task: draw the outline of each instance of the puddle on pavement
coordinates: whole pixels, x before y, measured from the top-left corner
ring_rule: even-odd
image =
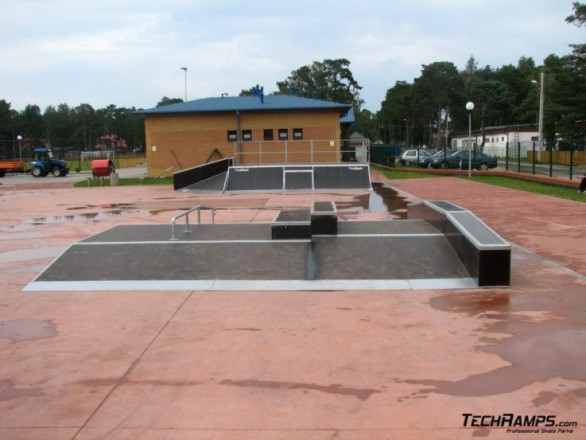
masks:
[[[0,401],[6,401],[8,400],[26,397],[38,397],[46,395],[45,394],[41,387],[15,387],[11,381],[4,380],[0,380]]]
[[[254,379],[252,380],[224,380],[219,383],[222,385],[241,387],[251,387],[271,389],[276,389],[296,391],[301,390],[302,392],[315,391],[330,394],[351,396],[363,401],[367,400],[374,394],[382,393],[380,390],[372,389],[364,389],[344,387],[340,384],[324,385],[309,383],[280,382],[276,381],[263,381]]]
[[[54,326],[50,321],[32,320],[15,320],[11,321],[0,321],[0,339],[10,339],[16,342],[31,340],[45,339],[54,337],[58,334]]]
[[[508,292],[484,292],[480,293],[473,293],[462,296],[444,296],[436,297],[431,299],[431,305],[434,309],[446,312],[466,313],[470,316],[491,313],[506,313],[510,311],[510,298]]]
[[[336,202],[338,209],[351,211],[354,208],[359,208],[365,212],[378,213],[389,213],[398,218],[403,219],[407,219],[407,206],[410,202],[406,198],[399,195],[397,191],[379,182],[372,182],[373,191],[367,194],[362,194],[355,197],[355,201],[349,202]]]
[[[192,208],[192,206],[186,206],[170,208],[154,209],[142,209],[130,204],[121,205],[123,204],[113,205],[103,206],[107,208],[115,207],[119,209],[113,209],[108,211],[58,216],[42,217],[25,220],[26,224],[33,225],[54,224],[72,222],[85,222],[89,221],[96,222],[113,216],[126,214],[132,212],[145,211],[152,215],[156,215],[167,212],[183,211]],[[89,206],[85,206],[83,207],[76,207],[68,208],[68,210],[78,210],[90,208]],[[18,229],[11,227],[10,232]],[[91,206],[94,208],[97,206]]]
[[[430,304],[433,309],[449,313],[461,313],[480,320],[481,327],[476,330],[483,332],[474,350],[497,355],[508,364],[454,381],[427,379],[400,380],[400,382],[426,386],[415,394],[427,394],[431,393],[462,396],[486,396],[510,393],[537,382],[544,383],[556,378],[562,378],[572,381],[586,382],[586,351],[578,349],[586,343],[586,331],[581,324],[573,319],[562,319],[558,317],[538,321],[521,313],[522,309],[516,310],[508,292],[482,292],[453,295],[441,295],[431,299]],[[534,405],[539,406],[546,400],[550,401],[557,397],[562,401],[569,392],[581,396],[586,394],[586,389],[563,390],[564,385],[560,384],[549,391],[547,395],[537,396],[534,400]],[[560,307],[553,298],[545,297],[546,303],[544,310],[553,310],[552,305]]]
[[[26,220],[26,224],[27,223],[35,225],[50,224],[71,222],[76,221],[80,222],[87,221],[99,221],[112,216],[117,215],[121,215],[123,212],[123,210],[112,210],[110,211],[89,213],[70,215],[58,216],[42,217]]]
[[[31,225],[17,225],[15,226],[6,226],[0,227],[0,231],[3,232],[19,232],[28,230],[34,227]]]
[[[91,205],[85,205],[70,207],[66,209],[69,210],[78,210],[98,208],[103,209],[127,209],[134,208],[134,204],[124,203],[109,203],[111,204]]]
[[[84,205],[69,207],[68,210],[73,211],[96,208],[105,209],[107,211],[58,216],[44,217],[29,219],[24,223],[36,225],[72,222],[99,221],[115,215],[119,215],[130,212],[145,211],[152,215],[157,215],[162,213],[189,210],[194,206],[181,206],[149,207],[138,204],[124,203],[113,203],[100,205]],[[408,202],[406,198],[399,195],[397,191],[378,182],[374,182],[372,186],[374,191],[356,196],[353,201],[342,201],[337,203],[339,209],[350,212],[358,207],[362,212],[383,213],[391,213],[395,218],[406,219]],[[263,209],[267,199],[247,199],[236,201],[216,201],[212,204],[218,209],[226,208],[231,209]],[[175,200],[170,196],[169,198],[159,198],[158,200],[166,199]],[[202,200],[200,204],[206,204]]]

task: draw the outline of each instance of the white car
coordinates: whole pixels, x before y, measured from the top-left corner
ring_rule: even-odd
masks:
[[[409,149],[404,152],[400,157],[399,162],[403,165],[409,165],[413,164],[417,165],[419,163],[419,159],[425,157],[431,157],[430,153],[423,149]]]

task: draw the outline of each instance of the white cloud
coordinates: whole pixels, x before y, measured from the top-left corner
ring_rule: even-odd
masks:
[[[451,61],[461,69],[472,53],[480,64],[495,67],[516,63],[521,56],[533,57],[538,65],[550,53],[561,55],[571,52],[566,45],[583,40],[583,30],[564,23],[565,17],[571,13],[571,4],[546,0],[422,0],[400,3],[377,0],[353,1],[346,0],[298,1],[178,0],[86,0],[82,1],[64,0],[0,0],[3,13],[0,17],[0,99],[7,99],[18,110],[30,102],[43,106],[65,102],[73,106],[86,101],[98,108],[113,103],[120,106],[151,107],[163,96],[183,97],[184,87],[182,66],[188,66],[188,94],[191,99],[228,93],[235,94],[258,83],[269,92],[276,89],[276,82],[285,78],[296,68],[324,58],[348,58],[356,80],[364,87],[361,93],[369,109],[376,111],[386,92],[398,80],[412,81],[420,73],[421,65],[439,61]]]

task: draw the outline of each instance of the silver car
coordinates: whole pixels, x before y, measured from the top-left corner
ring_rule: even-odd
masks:
[[[417,165],[420,159],[425,157],[426,158],[431,157],[431,154],[424,149],[409,149],[404,152],[400,157],[399,162],[403,165],[409,165],[413,164]]]

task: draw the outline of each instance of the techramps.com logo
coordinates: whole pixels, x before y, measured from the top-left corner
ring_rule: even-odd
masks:
[[[558,421],[556,415],[518,415],[511,413],[505,413],[498,415],[481,415],[470,413],[463,413],[463,428],[505,429],[506,433],[517,434],[544,434],[553,433],[560,434],[564,433],[568,434],[572,434],[576,432],[578,427],[578,422],[574,421]]]

